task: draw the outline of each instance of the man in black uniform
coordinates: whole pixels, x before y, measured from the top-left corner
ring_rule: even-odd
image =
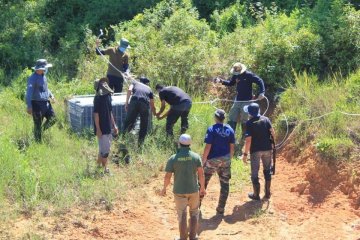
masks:
[[[131,131],[135,124],[138,115],[140,115],[140,125],[139,138],[138,142],[140,146],[143,143],[148,131],[149,113],[149,107],[154,115],[156,114],[156,110],[154,105],[153,94],[152,90],[148,85],[150,81],[145,77],[141,77],[139,82],[134,80],[129,87],[126,98],[125,109],[127,113],[126,119],[124,125],[124,133]],[[129,99],[131,95],[130,104]]]
[[[173,136],[173,129],[174,125],[181,116],[181,134],[185,133],[189,126],[188,121],[188,117],[192,104],[191,99],[188,94],[178,87],[172,86],[165,87],[160,84],[156,84],[156,90],[158,91],[161,102],[161,107],[159,111],[156,115],[159,120],[163,119],[163,118],[167,117],[166,126],[166,131],[168,136]],[[165,108],[165,101],[170,105],[170,109],[166,113],[161,116]]]
[[[275,134],[274,130],[270,121],[267,117],[260,115],[259,110],[259,105],[256,103],[252,103],[244,107],[244,111],[248,113],[250,118],[246,123],[245,144],[243,158],[244,163],[247,163],[247,156],[250,151],[251,171],[251,180],[253,184],[253,193],[249,193],[248,197],[254,200],[260,200],[260,185],[258,176],[258,172],[260,167],[260,160],[263,164],[263,172],[265,180],[265,194],[264,198],[269,199],[271,195],[270,189],[271,185],[271,174],[272,152],[272,147],[271,138],[275,139],[274,138]]]

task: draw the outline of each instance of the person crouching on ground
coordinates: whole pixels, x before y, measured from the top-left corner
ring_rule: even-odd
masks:
[[[244,163],[247,163],[247,156],[250,151],[251,173],[251,179],[253,186],[253,193],[249,193],[248,196],[251,199],[256,200],[260,200],[260,185],[258,175],[261,160],[263,164],[263,172],[265,180],[265,194],[264,198],[269,199],[271,195],[270,189],[271,185],[271,175],[272,153],[272,147],[271,136],[274,140],[275,133],[270,120],[266,117],[260,115],[259,105],[255,103],[251,103],[251,104],[244,107],[244,111],[248,113],[250,117],[246,124],[245,143],[243,155],[243,159]]]
[[[98,166],[103,168],[105,173],[109,173],[109,169],[107,167],[107,162],[110,151],[112,139],[112,128],[114,132],[114,136],[118,134],[118,129],[116,125],[112,111],[111,99],[111,95],[113,92],[108,85],[108,79],[105,77],[95,81],[94,86],[96,93],[94,100],[94,131],[98,139],[99,150],[98,161],[97,159]]]
[[[215,124],[208,128],[204,141],[206,144],[203,155],[202,161],[204,165],[205,181],[205,188],[206,188],[213,174],[217,171],[220,181],[220,185],[221,187],[219,200],[217,208],[216,207],[217,214],[223,214],[225,209],[226,202],[229,194],[229,181],[231,177],[231,160],[234,154],[235,135],[233,130],[230,125],[224,124],[225,116],[225,111],[221,109],[217,109],[214,116]]]
[[[34,126],[34,131],[35,141],[40,142],[42,141],[42,132],[46,130],[55,124],[56,120],[54,111],[51,104],[49,100],[50,98],[54,103],[55,99],[54,96],[50,90],[48,89],[48,85],[46,75],[48,68],[52,67],[52,64],[47,63],[46,59],[38,59],[36,65],[31,69],[34,69],[34,73],[28,78],[26,95],[27,113],[33,116]],[[46,122],[42,125],[43,119],[46,118]]]
[[[165,171],[164,186],[161,192],[161,195],[165,196],[167,187],[170,183],[170,181],[173,173],[174,175],[174,181],[173,192],[178,216],[180,237],[174,239],[183,240],[188,239],[188,235],[191,240],[198,239],[197,235],[198,227],[199,213],[200,195],[204,196],[206,194],[204,186],[205,186],[204,173],[200,156],[190,150],[191,138],[188,134],[182,134],[179,139],[179,143],[180,147],[177,153],[171,156],[166,165]],[[190,218],[190,227],[188,233],[187,224],[187,206],[189,206]],[[200,194],[199,191],[199,185],[198,178],[200,182]]]

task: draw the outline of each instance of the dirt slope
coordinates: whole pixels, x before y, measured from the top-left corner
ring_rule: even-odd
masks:
[[[243,192],[236,191],[231,193],[224,217],[215,216],[215,209],[219,192],[219,184],[216,176],[212,179],[202,210],[200,234],[201,239],[222,240],[257,239],[344,239],[355,240],[360,239],[360,211],[351,207],[350,200],[341,191],[339,186],[323,189],[317,192],[313,189],[311,182],[307,181],[311,170],[307,164],[289,163],[281,157],[278,161],[277,174],[273,181],[273,194],[271,202],[249,201],[246,196],[250,186]],[[162,175],[144,186],[142,190],[129,193],[133,200],[125,203],[116,202],[112,211],[88,209],[74,209],[59,217],[34,216],[29,219],[18,219],[8,226],[8,230],[0,228],[0,239],[18,239],[23,237],[28,238],[32,236],[26,233],[32,233],[47,239],[131,239],[136,240],[155,239],[162,240],[173,239],[177,234],[177,224],[172,194],[162,198],[156,194],[162,184]]]

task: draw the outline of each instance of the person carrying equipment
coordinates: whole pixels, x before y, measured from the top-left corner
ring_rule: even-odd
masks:
[[[264,98],[265,90],[264,81],[259,77],[255,74],[248,70],[244,64],[238,62],[233,65],[230,71],[233,76],[228,80],[224,80],[217,78],[214,80],[221,83],[226,86],[233,86],[236,84],[237,95],[235,101],[230,110],[228,123],[233,129],[236,133],[236,126],[239,118],[241,123],[242,135],[242,141],[246,130],[246,122],[248,118],[247,114],[243,110],[244,106],[251,103],[246,101],[253,100],[253,83],[257,84],[259,88],[259,94],[256,100],[261,100]]]
[[[215,124],[208,128],[204,141],[206,144],[203,155],[202,160],[204,166],[205,180],[205,190],[213,174],[217,171],[220,181],[220,187],[221,185],[220,195],[217,208],[216,207],[217,214],[223,214],[225,209],[226,202],[229,194],[229,181],[231,177],[231,160],[234,154],[234,149],[235,137],[233,129],[228,124],[224,124],[225,116],[225,111],[221,109],[217,109],[214,116]],[[201,195],[201,200],[203,197]]]
[[[159,111],[156,115],[159,120],[163,119],[163,118],[167,117],[166,122],[166,132],[168,136],[173,136],[173,128],[178,119],[181,117],[181,133],[185,133],[189,127],[188,118],[189,113],[192,106],[192,102],[190,96],[181,89],[175,86],[171,86],[165,87],[160,84],[156,84],[156,90],[158,91],[161,102],[161,106]],[[165,101],[170,105],[170,109],[164,114],[160,116],[163,112],[165,108]]]
[[[34,72],[27,80],[26,100],[27,108],[27,113],[33,116],[34,128],[34,133],[35,141],[40,142],[42,141],[42,132],[54,125],[56,121],[55,114],[49,99],[55,102],[54,94],[48,89],[48,85],[46,75],[48,68],[52,67],[52,64],[47,63],[47,60],[43,59],[38,59],[36,65],[32,68]],[[46,118],[46,122],[42,125],[43,119]]]
[[[129,71],[129,56],[127,52],[126,53],[127,48],[130,48],[129,41],[123,37],[119,42],[119,46],[115,47],[111,47],[104,50],[100,50],[99,47],[101,40],[99,39],[96,40],[96,55],[109,55],[109,61],[107,73],[107,77],[109,80],[109,87],[114,90],[115,93],[121,93],[123,89],[123,83],[124,81],[123,74],[128,75]]]
[[[99,168],[104,168],[104,173],[109,174],[110,172],[107,167],[108,157],[110,153],[111,144],[112,140],[112,129],[115,136],[118,134],[118,129],[115,122],[112,110],[111,95],[113,92],[108,85],[109,80],[105,77],[95,81],[94,83],[94,87],[96,94],[94,98],[94,108],[93,112],[94,116],[94,132],[98,139],[99,151],[97,162]]]
[[[204,196],[206,193],[205,188],[204,171],[202,165],[200,156],[190,150],[191,138],[188,134],[182,134],[179,139],[179,145],[180,147],[177,153],[171,156],[166,165],[165,172],[164,185],[160,195],[165,196],[167,187],[170,183],[173,173],[174,175],[174,179],[173,190],[179,225],[180,238],[174,238],[178,240],[185,240],[187,239],[194,240],[198,239],[197,233],[198,229],[199,213],[200,195]],[[189,219],[190,226],[188,231],[187,224],[187,206],[189,206],[190,220]],[[200,193],[199,190],[199,180],[200,182]]]
[[[260,115],[259,105],[256,103],[252,103],[244,107],[244,111],[248,113],[250,118],[246,123],[245,144],[243,156],[242,160],[247,164],[247,156],[250,151],[251,173],[251,179],[253,186],[253,193],[249,193],[248,196],[251,199],[256,200],[260,200],[260,185],[258,175],[261,160],[263,164],[263,172],[265,180],[265,194],[264,198],[269,199],[271,195],[270,189],[271,185],[271,174],[272,152],[273,147],[271,139],[275,139],[275,132],[270,121],[267,117]]]
[[[124,125],[124,133],[129,132],[133,129],[138,115],[140,115],[140,127],[138,143],[140,145],[142,145],[144,141],[148,131],[149,116],[150,108],[154,116],[156,113],[156,109],[154,103],[154,96],[152,91],[149,86],[150,80],[145,77],[141,77],[140,82],[136,81],[132,81],[131,85],[129,87],[126,98],[125,109],[127,113]],[[130,95],[132,97],[129,104]]]

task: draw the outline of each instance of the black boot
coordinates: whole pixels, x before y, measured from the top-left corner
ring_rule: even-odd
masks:
[[[271,195],[270,189],[271,185],[271,180],[269,181],[265,181],[265,194],[264,198],[266,199],[270,199]]]
[[[253,182],[253,193],[249,193],[248,196],[250,199],[255,200],[260,200],[260,195],[259,197],[260,189],[260,183],[256,183],[254,184]]]

